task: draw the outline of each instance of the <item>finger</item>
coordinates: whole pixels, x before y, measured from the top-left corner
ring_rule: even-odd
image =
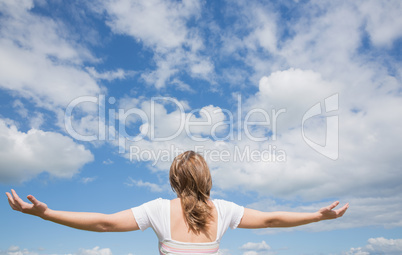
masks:
[[[9,192],[6,192],[6,195],[11,206],[11,204],[14,204],[14,200],[12,196]]]
[[[13,201],[13,199],[12,195],[8,192],[6,192],[6,197],[7,195],[8,200]]]
[[[340,207],[339,211],[343,211],[347,210],[347,209],[349,206],[348,202],[347,204],[345,204],[341,209]]]
[[[14,198],[14,205],[20,209],[21,211],[22,209],[22,207],[27,203],[25,202],[19,197],[15,191],[16,190],[11,189],[13,190],[11,190]]]
[[[15,191],[14,189],[11,189],[11,191],[15,201],[22,201],[22,200]]]
[[[10,205],[13,210],[18,210],[17,207],[13,204],[15,203],[13,198],[11,194],[7,192],[6,191],[6,196],[7,194],[8,201]]]
[[[9,204],[12,209],[15,210],[20,211],[10,200],[9,198],[8,200]]]
[[[343,216],[344,212],[345,213],[349,206],[348,202],[347,204],[346,204],[341,208],[337,211],[339,211],[338,214],[339,212],[339,217]]]
[[[12,208],[16,210],[21,211],[21,207],[17,200],[17,198],[19,198],[15,191],[12,188],[11,193],[12,193],[11,195],[10,192],[8,197],[10,202],[11,202],[10,206],[12,203]]]
[[[34,206],[37,206],[41,203],[32,195],[28,195],[27,197],[29,201],[31,201]]]
[[[336,215],[336,217],[342,217],[343,215],[346,211],[348,207],[348,204],[345,204],[343,207],[335,211]]]
[[[329,211],[330,210],[334,209],[338,204],[339,206],[339,201],[337,201],[333,203],[329,206],[328,207]]]

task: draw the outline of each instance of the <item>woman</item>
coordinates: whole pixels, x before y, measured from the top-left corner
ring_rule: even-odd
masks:
[[[144,230],[151,226],[159,238],[159,254],[217,254],[219,249],[219,243],[223,235],[228,228],[257,228],[280,227],[292,227],[328,219],[334,219],[342,216],[348,208],[348,204],[337,210],[333,210],[340,202],[335,202],[329,206],[325,207],[314,213],[276,212],[263,212],[246,208],[224,200],[210,200],[210,191],[212,187],[212,181],[209,169],[203,157],[199,154],[192,151],[187,151],[176,157],[171,166],[169,176],[171,187],[177,195],[177,199],[169,200],[160,198],[146,203],[140,206],[110,215],[97,213],[79,212],[71,212],[51,210],[45,203],[39,201],[31,195],[27,197],[32,204],[23,201],[13,189],[11,193],[6,193],[12,209],[37,216],[56,223],[83,230],[102,232],[117,232],[139,230]]]

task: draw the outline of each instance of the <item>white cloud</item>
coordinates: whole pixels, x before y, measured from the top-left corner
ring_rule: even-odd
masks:
[[[107,23],[113,30],[116,33],[128,34],[143,41],[148,46],[155,47],[159,50],[164,51],[168,49],[179,47],[187,41],[189,34],[186,24],[187,19],[197,14],[201,4],[197,1],[186,1],[180,2],[155,0],[149,1],[137,1],[117,0],[115,1],[103,1],[104,7],[109,15],[109,20]]]
[[[385,254],[394,255],[401,254],[402,252],[402,239],[388,239],[381,237],[377,237],[379,238],[372,238],[368,239],[368,243],[365,247],[352,248],[347,252],[346,252],[342,254],[349,255],[364,255]]]
[[[15,110],[19,115],[25,119],[28,119],[30,127],[36,129],[40,129],[40,128],[44,122],[44,114],[40,112],[35,111],[34,114],[30,114],[28,110],[24,105],[19,99],[18,99],[14,101],[12,105]]]
[[[169,140],[181,137],[180,139],[188,139],[193,136],[194,140],[199,139],[203,135],[214,134],[217,136],[221,135],[226,130],[227,126],[219,124],[227,119],[221,108],[211,105],[206,106],[199,109],[195,109],[189,112],[189,104],[185,101],[180,101],[172,97],[161,97],[148,100],[141,98],[126,98],[120,101],[120,107],[126,112],[133,110],[137,111],[125,116],[120,116],[120,125],[129,131],[135,124],[140,126],[135,127],[135,132],[127,132],[134,136],[139,134],[139,131],[142,130],[144,136],[152,140]]]
[[[392,45],[401,35],[400,28],[401,20],[398,14],[401,9],[400,1],[389,1],[385,4],[374,1],[362,1],[344,2],[322,1],[302,4],[300,10],[304,13],[285,26],[293,36],[285,40],[277,55],[280,60],[274,62],[279,65],[273,69],[283,69],[279,66],[286,66],[312,70],[321,74],[324,80],[339,82],[347,86],[348,93],[343,96],[354,96],[350,99],[360,103],[366,100],[367,93],[361,93],[362,90],[370,90],[376,87],[389,77],[388,69],[399,69],[398,64],[389,60],[385,66],[383,62],[388,53],[375,47],[377,45]],[[374,34],[382,30],[389,36],[380,36],[383,41],[375,44],[373,50],[365,51],[363,43],[366,29],[372,41]],[[384,25],[391,20],[396,21],[391,25]],[[380,55],[369,55],[374,52],[380,53]],[[382,18],[376,19],[372,17],[377,15]],[[372,25],[376,29],[370,29]]]
[[[200,109],[193,109],[190,113],[186,115],[186,123],[188,123],[188,129],[187,135],[200,135],[207,136],[211,134],[219,138],[219,135],[228,127],[221,124],[227,119],[224,113],[221,108],[212,105],[208,105]],[[196,116],[199,115],[199,117]]]
[[[251,21],[247,24],[250,28],[250,34],[244,39],[244,43],[247,49],[257,51],[257,48],[260,47],[271,53],[276,52],[277,48],[277,19],[276,15],[267,8],[258,4],[254,3],[250,5],[248,1],[243,2],[243,14]]]
[[[97,72],[94,67],[86,67],[86,69],[90,75],[96,79],[111,81],[116,79],[120,79],[119,80],[127,78],[127,77],[135,75],[137,73],[134,71],[126,71],[122,69],[118,69],[114,71],[108,71],[101,73]]]
[[[230,57],[240,61],[253,70],[252,72],[247,72],[246,76],[246,80],[250,80],[252,84],[256,84],[262,76],[273,71],[278,70],[278,66],[284,67],[284,63],[278,63],[282,61],[278,56],[278,48],[279,38],[278,30],[286,24],[280,23],[279,15],[273,11],[271,4],[263,4],[256,1],[237,1],[227,4],[226,15],[229,17],[236,16],[235,23],[230,30],[221,31],[223,44],[221,52],[225,57]],[[241,73],[246,68],[242,67],[238,69]]]
[[[110,26],[114,33],[132,36],[145,46],[153,50],[156,69],[140,75],[147,83],[152,85],[159,89],[165,87],[167,83],[175,81],[175,77],[180,71],[185,70],[192,76],[210,81],[214,68],[212,61],[206,57],[202,56],[199,52],[204,49],[203,40],[200,36],[197,28],[188,26],[188,21],[193,18],[198,19],[201,12],[201,3],[197,0],[190,0],[181,2],[173,1],[163,1],[159,0],[145,1],[110,0],[106,1],[100,1],[98,5],[93,8],[97,11],[105,10],[109,18],[106,23]]]
[[[271,248],[265,241],[261,241],[263,242],[257,243],[249,242],[243,245],[242,245],[240,249],[245,250],[254,250],[259,251],[270,250]]]
[[[172,84],[175,85],[175,86],[177,90],[186,91],[191,93],[195,93],[196,91],[191,88],[190,85],[187,84],[176,78],[172,80]]]
[[[367,83],[367,77],[387,71],[382,61],[385,55],[371,56],[372,51],[359,52],[366,31],[374,47],[391,47],[395,41],[402,36],[402,21],[399,16],[402,7],[399,0],[385,2],[371,1],[347,1],[343,2],[325,1],[313,1],[292,4],[297,6],[291,19],[281,20],[280,14],[271,12],[273,5],[257,4],[252,1],[240,1],[240,8],[232,8],[227,15],[231,16],[235,13],[237,20],[242,20],[235,24],[233,32],[222,31],[224,43],[221,52],[226,55],[234,56],[253,70],[251,80],[254,84],[264,75],[291,67],[312,70],[322,74],[323,78],[330,81],[342,81],[349,85],[358,83],[365,87]],[[399,69],[398,63],[389,63],[392,68]]]
[[[27,249],[21,249],[20,247],[11,245],[8,249],[4,251],[0,250],[0,255],[38,255],[39,253],[31,251],[30,251]]]
[[[95,247],[91,249],[87,249],[81,248],[76,255],[111,255],[113,254],[110,248],[101,248],[98,246]]]
[[[213,72],[214,67],[212,63],[210,61],[204,60],[200,60],[202,61],[196,62],[193,64],[192,64],[190,68],[191,72],[195,77],[200,76],[202,77]]]
[[[95,61],[95,58],[88,50],[67,37],[68,28],[59,21],[37,15],[30,12],[34,5],[33,1],[29,0],[19,0],[15,1],[3,1],[0,3],[2,12],[4,15],[2,18],[2,26],[5,28],[1,30],[1,36],[10,39],[23,48],[28,49],[36,53],[41,56],[51,56],[59,60],[68,61],[76,64],[80,64],[84,61]]]
[[[20,95],[32,100],[39,106],[52,110],[54,106],[59,107],[65,107],[74,99],[83,95],[97,95],[101,90],[94,80],[85,72],[72,66],[66,65],[60,65],[53,62],[45,56],[29,50],[18,47],[9,40],[5,39],[0,39],[0,53],[3,59],[0,71],[0,86],[7,89],[17,91]]]
[[[352,59],[354,52],[360,45],[360,35],[359,30],[362,22],[361,17],[357,14],[355,9],[347,2],[337,4],[327,0],[326,4],[314,2],[309,3],[302,9],[304,13],[299,19],[294,21],[294,24],[289,24],[291,31],[295,33],[294,37],[287,41],[284,45],[279,54],[285,57],[289,65],[319,71],[324,74],[331,73],[335,75],[338,71],[343,70],[347,71],[347,67],[353,63]],[[320,13],[323,8],[328,11]],[[348,66],[338,66],[342,63]],[[334,8],[334,4],[336,4],[338,8]]]
[[[259,242],[261,243],[256,243],[250,242],[246,243],[239,248],[244,251],[243,254],[244,255],[268,255],[275,254],[271,251],[271,247],[264,241]]]
[[[44,119],[44,114],[40,112],[35,112],[33,116],[29,119],[30,127],[34,129],[40,129],[40,128],[43,124],[45,120]]]
[[[401,1],[396,0],[390,1],[372,1],[361,1],[358,8],[363,15],[367,22],[366,29],[369,34],[371,40],[373,44],[377,46],[381,46],[390,47],[395,39],[402,37],[402,19],[400,18],[400,14],[402,10],[402,5]]]
[[[278,112],[283,108],[286,112],[278,115],[277,126],[278,133],[287,132],[288,129],[300,126],[301,122],[303,116],[309,108],[326,98],[338,92],[341,88],[338,84],[332,83],[324,80],[319,73],[309,70],[291,69],[275,72],[261,78],[259,84],[259,90],[257,94],[251,97],[246,101],[244,111],[248,112],[254,109],[262,109],[272,115],[272,110]],[[270,126],[274,126],[273,122]]]
[[[81,178],[80,182],[84,183],[85,184],[92,182],[97,178],[95,177],[85,177]]]
[[[129,177],[129,183],[126,183],[126,185],[130,186],[145,187],[150,189],[152,193],[153,192],[161,192],[165,190],[167,188],[162,185],[157,184],[148,182],[145,182],[141,180],[136,180]]]
[[[83,95],[95,95],[100,93],[101,89],[94,79],[85,71],[80,68],[83,63],[97,61],[87,49],[68,37],[69,33],[68,28],[60,22],[50,18],[37,15],[30,11],[33,7],[33,1],[2,1],[0,4],[2,12],[0,36],[0,54],[2,58],[0,66],[0,87],[17,92],[21,96],[32,100],[39,106],[52,110],[56,107],[65,107],[71,100]]]
[[[147,72],[142,74],[141,77],[147,83],[160,89],[166,86],[166,82],[172,77],[179,72],[180,68],[177,65],[177,63],[184,63],[183,59],[184,55],[181,51],[175,51],[163,57],[155,56],[155,60],[157,68],[156,70]]]
[[[77,144],[70,138],[54,132],[48,132],[35,129],[31,129],[26,133],[18,131],[17,127],[13,124],[1,118],[0,123],[0,137],[1,141],[0,152],[1,164],[0,171],[1,181],[5,183],[26,181],[43,172],[47,172],[52,176],[62,178],[70,178],[77,173],[82,166],[94,159],[93,155],[82,145]]]
[[[82,139],[84,142],[86,138],[87,139],[94,142],[95,144],[104,142],[99,139],[100,133],[100,126],[105,127],[103,116],[92,114],[85,114],[84,116],[80,116],[78,113],[76,117],[73,113],[70,118],[65,118],[65,113],[62,109],[58,113],[58,125],[63,131],[66,130],[66,123],[71,122],[71,126],[72,130],[68,130],[69,135],[73,137],[78,140]],[[96,104],[91,105],[96,107]],[[68,122],[64,121],[67,119]]]
[[[106,159],[108,160],[104,160],[102,163],[107,165],[115,163],[110,159]]]
[[[219,249],[220,254],[223,255],[231,255],[231,253],[229,249]]]
[[[97,246],[91,249],[80,248],[77,253],[72,253],[75,255],[111,255],[113,254],[110,248],[101,248]],[[37,252],[31,251],[27,249],[21,249],[20,247],[16,246],[11,246],[6,250],[4,251],[0,250],[0,255],[35,255],[44,254],[41,252]],[[58,254],[53,254],[56,255]]]
[[[13,102],[13,107],[16,111],[21,117],[26,118],[28,115],[28,111],[25,107],[23,103],[19,100],[18,99]]]

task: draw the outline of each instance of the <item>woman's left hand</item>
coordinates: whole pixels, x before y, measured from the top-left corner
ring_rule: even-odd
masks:
[[[336,210],[333,210],[335,207],[339,205],[339,201],[337,201],[326,207],[321,208],[318,212],[318,213],[320,216],[320,220],[336,219],[337,218],[341,217],[345,213],[349,206],[348,202],[347,204],[346,204],[342,207]]]
[[[36,216],[43,217],[48,209],[47,205],[45,203],[38,201],[35,197],[31,195],[27,196],[28,200],[32,202],[32,204],[26,202],[21,199],[13,189],[11,191],[12,195],[8,192],[6,192],[7,198],[8,196],[8,201],[12,209],[18,211],[28,214],[34,215]]]

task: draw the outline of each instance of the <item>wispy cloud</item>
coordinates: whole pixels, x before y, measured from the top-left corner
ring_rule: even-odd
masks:
[[[116,79],[123,80],[121,79],[125,79],[128,77],[133,76],[138,72],[132,71],[126,71],[122,69],[118,69],[114,71],[108,71],[101,73],[97,72],[94,67],[86,67],[86,69],[91,76],[96,79],[111,81],[112,81]]]
[[[86,249],[82,248],[75,254],[78,255],[111,255],[113,254],[110,248],[101,248],[98,246],[95,247],[91,249]]]
[[[37,255],[40,253],[32,251],[31,251],[27,249],[26,248],[22,249],[18,246],[13,245],[8,248],[8,249],[4,251],[0,250],[0,254],[3,255],[14,255],[18,254],[31,255]]]
[[[100,248],[99,246],[95,246],[95,247],[91,249],[81,248],[76,252],[72,254],[76,255],[111,255],[113,254],[110,248]],[[43,254],[41,251],[37,252],[26,249],[27,248],[21,249],[20,247],[16,246],[11,246],[6,250],[4,251],[0,250],[0,254],[3,255],[36,255]],[[65,253],[60,253],[60,254],[64,254]],[[54,255],[58,255],[58,254],[54,254]]]
[[[94,181],[97,177],[82,177],[80,181],[81,182],[85,184],[89,183]]]
[[[129,178],[129,182],[125,183],[127,186],[131,186],[144,187],[150,189],[151,192],[161,192],[167,189],[166,188],[166,187],[162,185],[157,184],[149,182],[145,182],[141,180],[136,180],[130,177]]]
[[[401,254],[402,250],[402,239],[388,239],[381,237],[377,237],[379,238],[372,238],[368,239],[367,244],[366,246],[362,247],[352,248],[348,251],[344,253],[341,254],[345,255],[364,255],[385,254],[394,255]]]
[[[243,254],[244,255],[269,255],[276,254],[271,251],[271,247],[264,241],[262,241],[258,243],[249,242],[244,244],[240,247],[240,250],[244,251]]]
[[[110,159],[106,159],[108,160],[104,160],[102,163],[107,165],[115,163]]]

